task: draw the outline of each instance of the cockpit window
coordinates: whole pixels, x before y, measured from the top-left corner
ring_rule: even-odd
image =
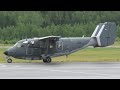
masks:
[[[27,44],[26,43],[18,42],[13,46],[18,47],[23,47]]]
[[[17,43],[13,46],[17,47],[21,47],[21,43]]]

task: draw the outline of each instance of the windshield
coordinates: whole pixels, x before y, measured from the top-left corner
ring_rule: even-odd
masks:
[[[19,41],[13,46],[16,47],[22,47],[29,46],[27,45],[33,46],[35,42],[33,42],[35,41],[30,39],[28,40],[24,39]]]
[[[19,42],[18,42],[13,46],[16,47],[23,47],[27,45],[27,43]]]
[[[22,43],[17,43],[13,46],[16,47],[21,47]]]

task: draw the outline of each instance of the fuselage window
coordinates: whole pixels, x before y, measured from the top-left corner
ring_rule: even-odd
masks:
[[[57,49],[62,50],[63,48],[63,43],[60,41],[58,41],[57,44]]]
[[[45,46],[45,42],[41,41],[40,42],[40,48],[44,48]]]

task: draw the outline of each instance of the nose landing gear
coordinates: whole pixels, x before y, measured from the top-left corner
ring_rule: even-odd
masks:
[[[12,59],[10,57],[6,56],[5,58],[7,62],[8,63],[12,63]]]
[[[12,63],[12,59],[8,58],[7,61],[7,63]]]

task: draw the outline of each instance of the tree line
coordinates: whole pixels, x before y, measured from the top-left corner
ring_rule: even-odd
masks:
[[[93,32],[97,24],[101,23],[102,22],[115,22],[117,26],[117,37],[119,40],[120,36],[120,11],[0,11],[0,43],[14,43],[19,40],[22,39],[27,38],[40,37],[52,35],[56,35],[64,37],[79,37],[86,36],[90,37]]]

